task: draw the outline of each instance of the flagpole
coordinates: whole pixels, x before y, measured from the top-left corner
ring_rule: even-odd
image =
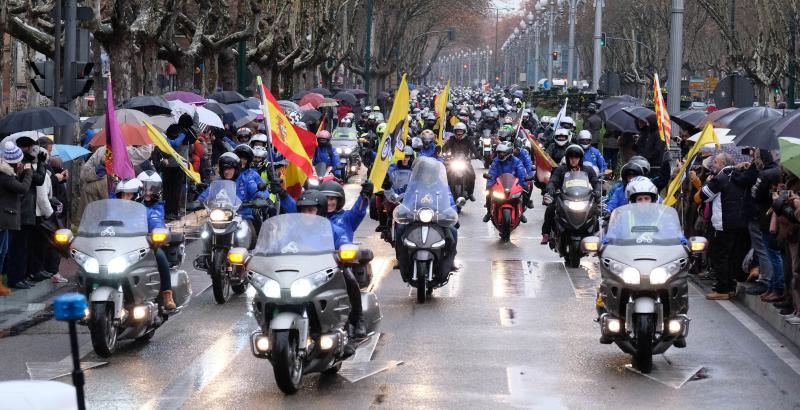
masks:
[[[269,150],[270,159],[269,163],[270,173],[273,178],[277,178],[278,176],[275,170],[274,161],[274,147],[272,143],[272,135],[268,103],[263,88],[264,87],[262,81],[261,76],[257,76],[257,83],[262,102],[262,111],[264,116],[265,130],[268,137],[267,142]],[[276,205],[277,214],[280,214],[281,202],[279,195]]]

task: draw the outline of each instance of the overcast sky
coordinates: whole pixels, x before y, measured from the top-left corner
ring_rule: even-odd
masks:
[[[494,6],[502,9],[503,8],[518,10],[520,9],[524,1],[525,0],[493,0],[492,2]]]

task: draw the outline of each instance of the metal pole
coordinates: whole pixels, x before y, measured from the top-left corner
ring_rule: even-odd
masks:
[[[796,56],[796,41],[797,23],[796,18],[793,14],[790,18],[789,27],[790,32],[789,35],[789,48],[788,53],[789,59],[787,95],[787,108],[792,109],[796,109],[795,98],[795,92],[797,71]]]
[[[80,410],[85,410],[84,385],[84,375],[80,365],[80,356],[77,337],[76,322],[75,320],[69,320],[68,322],[70,337],[70,343],[71,347],[73,368],[72,377],[73,382],[76,392],[78,408]]]
[[[536,85],[538,86],[538,83],[540,75],[539,69],[540,67],[540,53],[541,41],[540,37],[541,31],[541,20],[536,23],[535,35],[534,50],[534,79]]]
[[[547,76],[549,84],[552,89],[553,85],[553,59],[552,57],[554,49],[553,46],[554,26],[555,12],[555,3],[551,1],[550,6],[550,10],[547,15],[548,23],[548,47],[549,51],[548,62]]]
[[[602,60],[601,51],[602,19],[602,14],[603,0],[595,0],[595,11],[594,34],[594,41],[592,81],[592,91],[596,93],[598,92],[601,73],[601,58]]]
[[[64,67],[63,86],[63,93],[68,101],[64,101],[63,108],[71,112],[74,111],[74,101],[72,97],[75,93],[73,89],[75,84],[76,76],[73,66],[76,56],[77,16],[77,4],[76,0],[66,0],[65,4],[64,45],[64,54],[63,63]],[[70,144],[74,142],[75,126],[67,126],[62,128],[62,132],[57,143]]]
[[[367,13],[366,36],[365,59],[364,78],[364,89],[367,96],[367,103],[369,102],[371,61],[371,46],[373,3],[374,0],[367,0]]]
[[[676,113],[680,111],[682,53],[683,49],[683,24],[684,0],[672,0],[672,4],[670,36],[669,73],[669,82],[668,111],[672,113]]]
[[[569,39],[567,77],[568,81],[567,88],[572,87],[575,79],[575,72],[574,68],[575,64],[575,30],[577,7],[577,0],[569,0]]]
[[[61,86],[62,56],[61,38],[62,24],[62,8],[61,1],[56,1],[54,7],[54,72],[53,106],[57,107],[60,106],[62,100],[60,90]],[[60,138],[60,128],[55,138]]]
[[[533,48],[531,42],[533,35],[533,27],[529,25],[529,31],[526,40],[526,57],[525,62],[526,82],[529,87],[531,86],[532,82],[535,84],[535,78],[532,78],[532,75],[530,67],[531,63],[531,49]]]
[[[495,37],[494,53],[493,62],[493,69],[494,79],[491,80],[495,87],[498,85],[497,77],[498,71],[497,63],[498,49],[498,35],[499,13],[499,9],[496,9]]]

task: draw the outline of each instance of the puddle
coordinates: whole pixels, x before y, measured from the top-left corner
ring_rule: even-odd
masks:
[[[500,322],[501,326],[506,327],[513,327],[517,325],[517,318],[515,310],[511,308],[504,307],[499,309]]]
[[[594,261],[582,261],[580,268],[570,269],[566,269],[569,279],[574,291],[575,296],[578,298],[596,298],[596,290],[599,285],[601,280],[601,276],[598,262]]]
[[[530,262],[517,260],[501,260],[497,261],[492,261],[491,267],[492,277],[492,287],[493,297],[535,297],[537,289],[541,289],[541,277],[537,278],[532,274]]]

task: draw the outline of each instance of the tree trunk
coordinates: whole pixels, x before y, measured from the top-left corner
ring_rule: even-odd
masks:
[[[105,89],[106,85],[104,81],[101,55],[103,50],[99,41],[93,41],[92,44],[93,60],[94,64],[93,75],[93,84],[95,100],[93,104],[94,114],[96,115],[104,111],[102,107],[105,107]]]
[[[218,56],[215,54],[204,57],[204,62],[205,68],[204,77],[203,94],[208,95],[212,94],[216,92],[219,75],[218,64]]]
[[[12,81],[11,77],[12,57],[12,47],[13,43],[10,34],[2,34],[2,44],[0,44],[0,81],[1,79],[0,89],[2,89],[2,95],[0,95],[0,115],[6,115],[11,109],[11,85]]]
[[[219,82],[224,90],[238,90],[238,57],[228,50],[228,51],[219,54],[219,58],[218,63],[219,67]]]
[[[194,84],[194,63],[191,57],[184,56],[179,62],[172,62],[177,71],[177,89],[181,91],[191,91],[195,89]]]
[[[120,103],[126,99],[130,98],[132,86],[131,71],[132,54],[129,34],[122,34],[114,37],[114,41],[104,46],[108,54],[115,103]]]
[[[132,96],[142,95],[144,71],[143,66],[142,50],[140,48],[139,52],[131,52],[131,59],[129,63],[133,68],[131,70],[131,90],[130,92]]]
[[[143,73],[142,80],[142,90],[144,95],[156,95],[160,94],[160,90],[158,86],[158,74],[160,70],[158,68],[158,60],[157,56],[158,50],[158,44],[153,41],[147,41],[143,46],[141,52],[142,58],[142,69]]]

